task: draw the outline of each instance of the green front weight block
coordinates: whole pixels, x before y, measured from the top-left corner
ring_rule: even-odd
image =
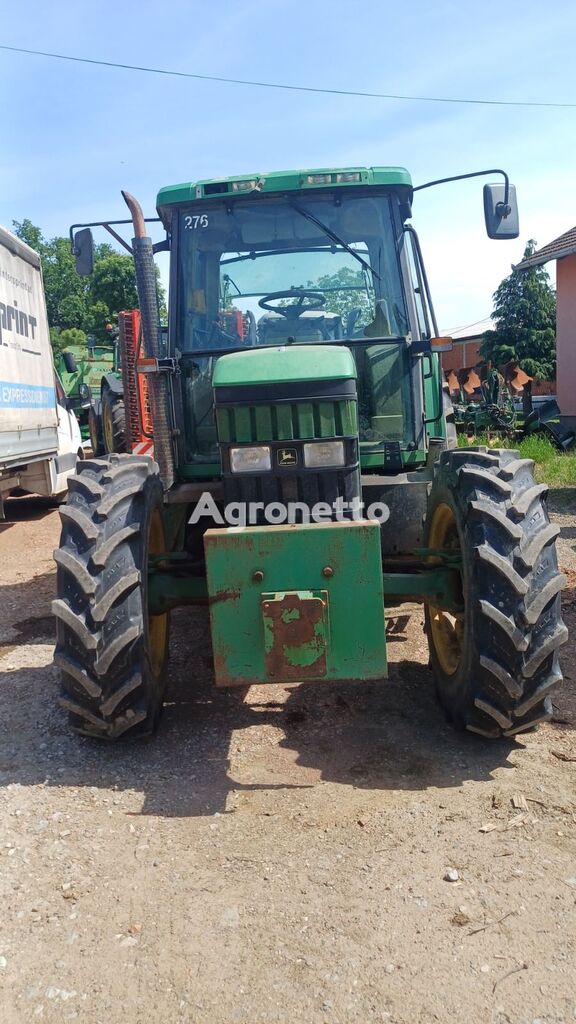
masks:
[[[359,521],[304,525],[272,526],[208,530],[204,536],[215,674],[217,686],[244,686],[257,683],[296,682],[307,680],[376,679],[386,676],[385,622],[379,524],[373,522]]]

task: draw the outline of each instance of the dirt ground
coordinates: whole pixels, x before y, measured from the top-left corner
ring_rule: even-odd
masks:
[[[389,621],[390,680],[386,683],[252,688],[245,698],[211,688],[211,658],[204,610],[185,610],[173,616],[169,700],[155,741],[108,748],[71,735],[58,704],[50,604],[55,580],[51,553],[59,534],[59,516],[37,500],[19,499],[8,506],[10,521],[0,528],[1,599],[0,656],[0,1021],[5,1024],[80,1022],[84,1024],[293,1024],[426,1024],[437,1021],[479,1024],[552,1024],[576,1020],[576,645],[576,502],[569,496],[556,512],[562,528],[561,563],[571,572],[564,613],[572,635],[563,652],[566,687],[555,698],[555,720],[518,741],[492,743],[450,730],[434,700],[419,609],[404,608]],[[444,879],[449,868],[458,873],[456,882]]]

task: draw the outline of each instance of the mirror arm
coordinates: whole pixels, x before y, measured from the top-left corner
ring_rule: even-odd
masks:
[[[421,185],[414,187],[413,191],[416,192],[434,186],[445,183],[494,174],[499,174],[503,176],[505,184],[504,198],[502,202],[497,204],[496,211],[500,217],[506,218],[512,210],[509,204],[509,179],[508,175],[504,170],[493,168],[444,178],[431,181]]]
[[[74,240],[74,236],[76,229],[97,227],[103,227],[121,243],[132,254],[132,250],[126,241],[122,239],[111,229],[111,225],[132,225],[132,219],[127,219],[123,220],[119,220],[103,222],[77,223],[70,226],[69,233],[71,252],[74,256],[78,255],[75,249]],[[153,218],[145,218],[145,223],[160,223],[160,217]]]
[[[112,237],[130,253],[130,255],[133,255],[133,251],[131,246],[111,227],[109,223],[103,223],[102,225]]]

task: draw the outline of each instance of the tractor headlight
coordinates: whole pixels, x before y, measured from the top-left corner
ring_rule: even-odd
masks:
[[[345,462],[344,441],[330,441],[328,442],[304,443],[304,462],[307,468],[324,468],[329,467],[344,466]]]
[[[266,471],[271,469],[271,455],[269,446],[255,446],[251,447],[230,448],[230,464],[232,472],[241,473]]]
[[[86,383],[82,383],[79,387],[79,395],[81,399],[86,401],[90,400],[91,396],[91,391],[90,387]]]

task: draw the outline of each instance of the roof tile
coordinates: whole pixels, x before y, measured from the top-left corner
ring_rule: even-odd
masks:
[[[518,270],[527,270],[544,264],[552,260],[559,259],[572,254],[576,254],[576,226],[575,226],[516,265],[513,269]]]

